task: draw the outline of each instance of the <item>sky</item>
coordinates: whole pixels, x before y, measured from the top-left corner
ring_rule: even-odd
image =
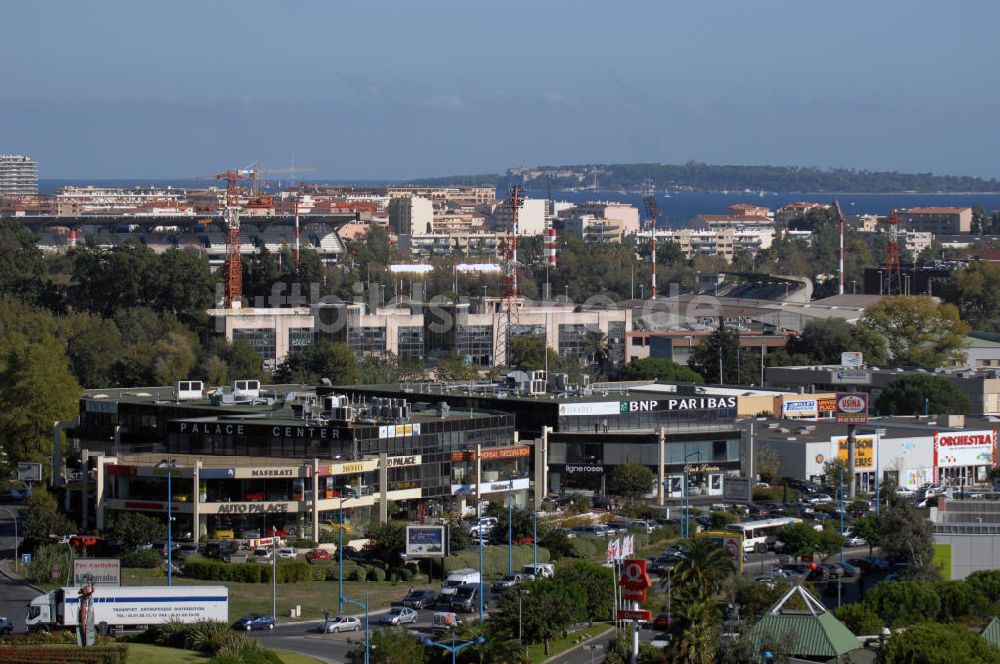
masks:
[[[311,168],[307,178],[372,180],[503,172],[509,167],[632,162],[799,165],[1000,177],[1000,90],[994,41],[1000,6],[995,0],[683,1],[679,0],[502,2],[257,1],[83,2],[5,2],[0,29],[0,153],[28,154],[39,162],[39,178],[191,178],[257,162],[272,168]]]

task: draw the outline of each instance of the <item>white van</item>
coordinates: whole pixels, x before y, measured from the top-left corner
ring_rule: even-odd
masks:
[[[533,579],[542,579],[554,577],[554,564],[548,563],[539,563],[537,564],[527,564],[522,567],[521,573]]]
[[[445,582],[442,586],[441,594],[449,597],[455,594],[456,590],[461,586],[467,584],[480,584],[480,576],[479,571],[471,568],[463,568],[454,571],[449,574]]]

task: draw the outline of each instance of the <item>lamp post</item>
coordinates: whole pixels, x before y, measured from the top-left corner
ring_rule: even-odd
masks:
[[[338,562],[339,567],[338,576],[338,598],[343,598],[343,541],[344,523],[343,504],[345,499],[357,498],[357,494],[353,491],[348,491],[348,496],[339,496],[339,519]]]
[[[665,568],[667,572],[667,615],[668,627],[672,627],[672,572],[674,568],[674,565],[670,565]]]
[[[451,637],[451,644],[436,642],[428,638],[423,639],[424,645],[437,647],[451,653],[452,657],[452,664],[456,664],[456,657],[458,652],[468,647],[481,644],[487,640],[481,636],[471,641],[457,642],[454,630],[452,628]]]
[[[277,619],[276,604],[276,571],[277,549],[277,527],[272,524],[272,617],[276,623]]]
[[[484,609],[484,595],[483,572],[483,539],[482,508],[482,503],[477,490],[477,507],[478,525],[477,534],[479,546],[479,590],[478,594],[479,602],[479,621],[482,622]]]
[[[173,500],[172,495],[172,471],[176,464],[176,460],[172,459],[165,459],[156,465],[156,468],[167,468],[167,570],[167,576],[168,586],[172,586],[172,504]]]
[[[17,517],[15,513],[9,508],[0,505],[0,509],[2,509],[9,513],[12,519],[14,526],[14,548],[15,554],[14,559],[15,571],[20,560],[19,555]]]
[[[512,472],[509,476],[508,495],[508,574],[512,574],[512,548],[513,544],[512,535],[512,525],[513,503],[512,490],[513,492],[513,475]]]
[[[341,595],[338,599],[338,612],[342,612],[344,603],[352,604],[364,610],[365,640],[365,651],[364,664],[369,664],[370,656],[370,641],[369,616],[368,591],[365,591],[365,603],[346,598]]]
[[[533,528],[533,535],[532,539],[533,547],[533,565],[537,575],[537,535],[537,512],[533,510],[532,512]]]

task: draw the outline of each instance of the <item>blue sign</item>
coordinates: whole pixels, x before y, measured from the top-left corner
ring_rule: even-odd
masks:
[[[21,562],[26,565],[31,563],[32,557],[33,556],[29,553],[25,553],[21,555]]]

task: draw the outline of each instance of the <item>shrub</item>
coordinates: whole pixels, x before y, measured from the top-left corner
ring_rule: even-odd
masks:
[[[834,615],[854,634],[859,636],[879,634],[883,626],[883,622],[875,612],[867,604],[856,603],[842,605],[833,611]]]
[[[107,643],[86,648],[68,648],[63,645],[1,646],[0,647],[0,661],[15,664],[31,664],[35,663],[46,664],[64,663],[69,664],[126,664],[128,659],[128,648],[126,644]]]
[[[185,649],[201,652],[214,653],[226,643],[233,634],[228,624],[221,621],[200,621],[186,625],[184,637],[184,645]]]
[[[386,571],[378,567],[372,567],[367,575],[367,581],[371,581],[380,582],[386,580]]]
[[[976,586],[963,579],[963,581],[943,581],[935,583],[934,586],[940,601],[940,612],[936,620],[942,622],[948,622],[970,616],[977,616],[986,612],[989,602],[987,598]]]
[[[306,561],[292,560],[285,560],[283,561],[278,561],[276,566],[277,578],[277,583],[302,583],[312,581],[312,573],[311,566]]]
[[[491,578],[497,578],[507,573],[508,565],[508,551],[506,546],[493,546],[484,548],[483,564],[484,576]],[[470,568],[479,569],[479,550],[477,546],[469,549],[447,557],[443,559],[444,570],[445,574],[460,568]],[[533,562],[533,547],[529,545],[514,545],[513,550],[513,568],[518,571],[523,565]],[[542,547],[537,547],[538,562],[550,562],[550,557],[548,550]]]
[[[993,602],[1000,600],[1000,570],[982,570],[973,572],[964,580],[971,585]]]
[[[270,583],[272,579],[272,566],[258,563],[228,563],[204,560],[192,560],[185,563],[184,568],[185,576],[196,579],[218,581],[244,583]],[[278,583],[293,583],[308,582],[313,580],[313,572],[305,561],[279,561],[276,566]]]
[[[151,549],[145,550],[135,550],[124,553],[121,557],[121,565],[125,568],[133,568],[154,569],[159,567],[164,563],[160,551]]]
[[[714,530],[722,530],[727,524],[738,522],[740,517],[730,512],[720,511],[713,511],[710,513],[711,527]]]
[[[589,559],[597,555],[598,551],[597,546],[597,540],[589,538],[578,537],[569,541],[569,557]],[[601,546],[606,546],[602,540],[600,540]]]
[[[343,561],[343,578],[346,580],[359,580],[359,565],[353,561]],[[328,567],[326,580],[330,581],[334,581],[338,580],[339,566],[338,564],[333,564]]]
[[[323,581],[328,580],[332,567],[333,579],[337,578],[337,565],[328,563],[314,563],[310,565],[311,571],[312,581]]]
[[[344,575],[345,579],[353,581],[365,581],[371,567],[355,563],[354,569],[352,569],[350,574],[348,574],[348,570],[345,562]]]
[[[403,567],[400,571],[399,576],[400,580],[404,582],[410,582],[414,577],[414,573],[412,569]]]
[[[863,603],[868,606],[890,627],[906,626],[917,623],[936,620],[941,611],[941,602],[934,583],[921,581],[882,581],[866,593]]]

